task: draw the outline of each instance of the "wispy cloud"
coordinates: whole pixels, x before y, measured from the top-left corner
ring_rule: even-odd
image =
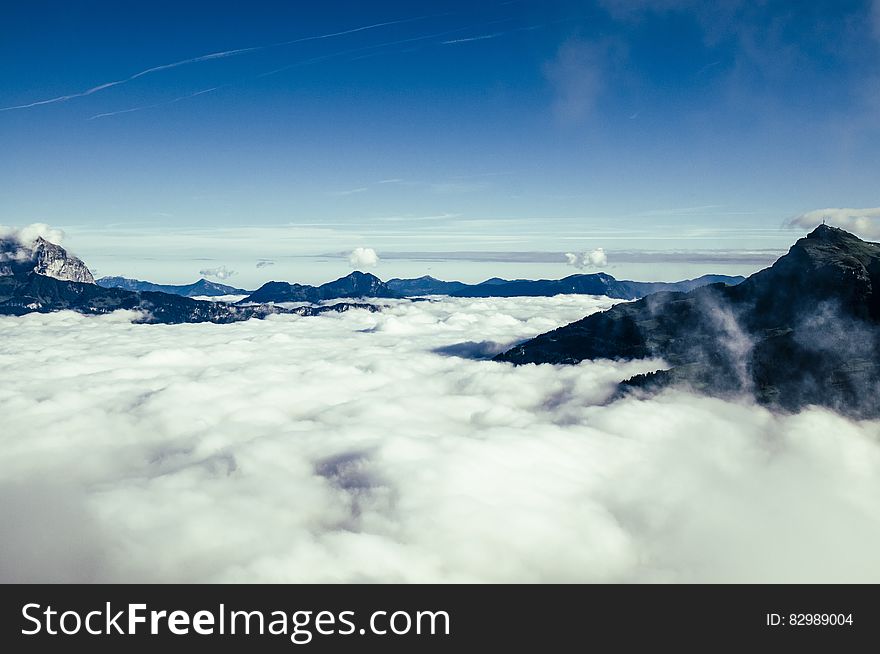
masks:
[[[0,108],[0,112],[24,109],[63,102],[91,95],[107,89],[125,84],[151,74],[187,65],[226,58],[305,42],[335,38],[389,26],[419,21],[445,14],[433,14],[372,24],[345,30],[300,38],[264,45],[220,51],[206,54],[144,69],[128,77],[100,84],[80,92],[55,97],[18,105],[4,107]],[[105,115],[115,115],[111,112]]]
[[[503,35],[504,31],[494,33],[471,37],[448,40],[440,42],[444,45],[458,44],[484,40],[493,39]]]
[[[596,266],[607,265],[609,254],[615,264],[630,263],[744,265],[764,266],[773,263],[785,250],[669,250],[665,251],[633,250],[615,250],[607,251],[600,248],[591,252],[586,252],[587,263]],[[571,265],[580,265],[583,261],[583,255],[553,251],[396,251],[383,252],[383,258],[389,260],[442,262],[453,261],[484,263],[567,263]]]
[[[370,187],[359,187],[351,189],[331,192],[327,193],[332,196],[347,196],[362,193],[368,191]]]
[[[544,74],[551,86],[554,94],[553,107],[555,114],[561,122],[571,124],[581,122],[592,112],[597,100],[605,85],[604,72],[605,48],[597,44],[578,40],[570,40],[560,47],[554,59],[544,65]]]
[[[258,77],[266,77],[287,71],[294,68],[347,55],[354,55],[360,53],[370,52],[370,55],[360,55],[351,59],[362,59],[384,53],[377,51],[399,45],[417,43],[477,28],[485,28],[496,24],[510,22],[513,18],[505,18],[461,27],[423,35],[390,41],[334,52],[285,65],[259,74]],[[397,51],[398,53],[415,51],[413,49]],[[386,50],[385,54],[391,52]]]
[[[88,120],[93,120],[123,114],[161,107],[171,105],[181,101],[189,99],[215,91],[222,87],[218,86],[198,91],[184,96],[178,97],[168,101],[135,107],[122,110],[102,113],[91,116]]]

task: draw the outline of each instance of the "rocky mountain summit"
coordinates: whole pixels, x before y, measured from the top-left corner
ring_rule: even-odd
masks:
[[[42,237],[37,237],[33,242],[25,243],[13,238],[0,238],[0,277],[11,277],[32,272],[55,279],[90,284],[94,284],[95,280],[88,268],[81,260],[70,254],[62,247],[48,241]]]

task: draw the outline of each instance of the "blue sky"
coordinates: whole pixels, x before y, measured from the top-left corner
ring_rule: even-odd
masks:
[[[229,280],[249,287],[273,277],[314,283],[348,271],[345,253],[356,247],[374,247],[382,258],[375,272],[384,277],[424,273],[472,280],[491,275],[560,277],[571,272],[560,253],[606,248],[609,272],[621,277],[668,278],[706,271],[750,272],[762,256],[785,248],[800,232],[783,226],[797,216],[823,208],[877,208],[880,148],[880,4],[864,0],[785,2],[650,0],[467,2],[327,2],[172,3],[28,2],[5,8],[0,34],[3,71],[0,89],[0,225],[44,222],[66,230],[68,245],[102,274],[121,274],[186,282],[204,268],[224,266],[239,273]],[[681,252],[742,252],[742,259],[717,265]],[[633,253],[675,252],[666,259]]]

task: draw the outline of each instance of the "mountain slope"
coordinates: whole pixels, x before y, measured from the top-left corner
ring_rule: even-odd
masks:
[[[186,285],[165,285],[117,276],[112,277],[102,277],[96,281],[97,285],[107,288],[117,288],[137,292],[148,291],[165,293],[187,297],[215,297],[229,295],[247,295],[250,291],[210,281],[203,278],[194,283]]]
[[[660,357],[669,364],[669,369],[627,380],[626,387],[654,390],[679,383],[710,394],[752,393],[759,402],[793,410],[809,404],[823,405],[855,416],[880,416],[880,245],[865,242],[844,231],[823,225],[798,241],[778,262],[735,286],[711,285],[686,293],[661,292],[632,303],[622,304],[535,338],[499,355],[496,360],[516,363],[575,363],[584,359]]]

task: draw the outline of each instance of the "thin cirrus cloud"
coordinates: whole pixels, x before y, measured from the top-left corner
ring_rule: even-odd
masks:
[[[709,250],[607,250],[603,249],[601,255],[606,256],[603,264],[598,253],[593,256],[598,265],[607,265],[609,256],[616,263],[699,264],[729,264],[765,266],[771,264],[786,251],[772,249],[750,250],[731,250],[727,249]],[[569,265],[577,265],[582,259],[584,254],[552,251],[389,251],[383,253],[383,258],[389,260],[426,261],[432,262],[455,261],[483,263],[565,263]]]
[[[182,66],[221,59],[305,42],[335,38],[389,26],[419,21],[439,16],[434,14],[377,23],[350,29],[306,37],[265,45],[234,49],[211,53],[149,68],[136,73],[126,78],[99,84],[84,91],[12,106],[0,107],[0,112],[25,109],[68,101],[78,98],[89,96],[107,89],[123,85],[148,75]],[[131,109],[120,112],[113,112],[95,117],[139,110]]]
[[[202,90],[183,96],[177,97],[173,99],[163,102],[129,108],[121,110],[96,114],[90,117],[89,120],[93,120],[150,109],[168,106],[184,100],[190,99],[216,91],[222,87],[218,86]]]
[[[502,36],[505,32],[497,32],[495,33],[482,35],[478,36],[455,39],[442,41],[441,44],[446,45],[458,44],[493,39]]]
[[[66,312],[0,318],[0,407],[5,421],[0,436],[4,457],[0,488],[0,581],[211,582],[400,582],[880,582],[880,490],[877,422],[853,422],[818,408],[778,415],[745,401],[719,400],[682,392],[610,401],[618,381],[661,365],[651,361],[595,361],[573,366],[511,366],[477,358],[612,305],[614,301],[585,295],[551,298],[446,299],[419,303],[390,301],[381,313],[356,311],[315,318],[284,316],[227,325],[135,326],[127,313],[95,318]]]

